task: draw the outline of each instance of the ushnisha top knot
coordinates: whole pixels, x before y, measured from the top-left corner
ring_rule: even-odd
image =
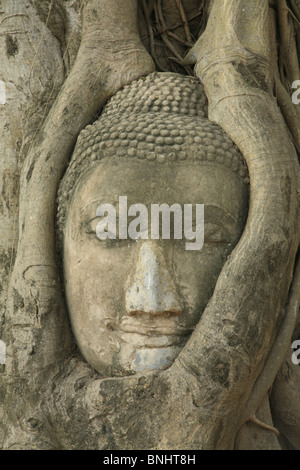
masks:
[[[129,114],[152,113],[186,115],[186,116],[207,118],[207,100],[203,86],[196,77],[185,76],[169,72],[155,72],[145,77],[137,80],[126,86],[113,96],[103,111],[102,116],[107,116],[111,117],[117,113],[129,115]]]
[[[156,161],[160,163],[192,160],[196,163],[209,162],[226,166],[236,172],[245,183],[249,182],[246,164],[240,152],[231,140],[220,127],[207,119],[207,101],[203,86],[195,77],[183,76],[174,73],[154,72],[127,85],[113,96],[103,109],[99,118],[92,124],[83,129],[79,135],[70,164],[60,184],[58,192],[58,228],[61,236],[65,221],[68,207],[77,182],[83,174],[100,160],[107,157],[136,158],[151,162]]]

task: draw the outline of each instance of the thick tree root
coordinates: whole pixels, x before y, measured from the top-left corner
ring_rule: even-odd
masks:
[[[254,386],[248,401],[243,411],[240,421],[240,426],[244,424],[246,421],[251,420],[263,399],[271,388],[282,363],[290,346],[292,336],[295,326],[299,310],[300,294],[300,258],[299,256],[296,265],[293,282],[291,287],[289,299],[285,314],[279,331],[267,360],[261,373]]]

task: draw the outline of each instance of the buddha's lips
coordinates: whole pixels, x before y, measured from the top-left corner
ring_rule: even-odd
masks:
[[[141,324],[127,324],[122,322],[119,328],[120,332],[129,333],[141,335],[149,337],[153,336],[157,337],[158,336],[172,336],[183,337],[189,335],[193,330],[192,328],[188,329],[175,325],[171,327],[157,326],[153,326],[149,327]]]
[[[132,346],[136,350],[140,349],[149,348],[159,348],[182,347],[186,341],[189,335],[180,335],[173,333],[162,333],[152,332],[144,333],[132,331],[125,332],[120,329],[117,333],[120,340]]]
[[[159,319],[158,317],[145,319],[145,316],[133,317],[124,316],[121,321],[117,321],[111,318],[106,318],[104,321],[105,328],[109,331],[116,333],[125,334],[126,336],[131,334],[140,336],[140,338],[144,337],[145,341],[151,338],[169,338],[169,341],[179,342],[186,338],[194,330],[193,326],[182,326],[175,323],[175,319]]]

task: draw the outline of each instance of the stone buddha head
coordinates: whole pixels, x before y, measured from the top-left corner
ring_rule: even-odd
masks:
[[[58,194],[58,224],[62,255],[66,300],[74,336],[81,352],[87,362],[103,375],[119,376],[168,368],[177,357],[198,322],[212,294],[219,274],[226,260],[241,236],[247,215],[248,198],[247,169],[240,153],[225,133],[207,119],[203,87],[196,79],[175,74],[156,72],[127,86],[112,98],[97,121],[83,130],[79,136],[69,167],[61,183]],[[163,204],[182,208],[182,221],[187,205],[195,209],[188,213],[191,230],[197,225],[195,207],[204,207],[204,239],[200,249],[187,249],[187,233],[182,227],[182,237],[174,236],[175,214],[170,211],[170,236],[151,236],[151,207]],[[105,215],[98,210],[99,206],[113,209],[115,226],[121,227],[120,213],[126,214],[128,224],[134,223],[136,237],[120,236],[120,229],[111,236],[97,237],[97,228]],[[145,224],[133,217],[141,213],[144,208],[148,209],[148,218]]]

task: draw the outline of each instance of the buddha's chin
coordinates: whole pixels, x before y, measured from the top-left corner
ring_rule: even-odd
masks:
[[[119,377],[130,376],[135,374],[148,373],[165,370],[169,368],[182,350],[183,345],[159,347],[139,347],[137,348],[127,343],[120,344],[120,351],[114,355],[111,365],[104,364],[100,365],[98,364],[96,368],[101,375],[108,377]]]
[[[176,347],[147,348],[139,348],[129,354],[121,351],[116,361],[110,366],[105,366],[98,368],[98,372],[105,376],[118,377],[130,376],[136,374],[148,373],[166,370],[171,366],[183,347]]]
[[[122,343],[118,354],[117,361],[122,371],[120,375],[124,375],[125,370],[130,375],[137,373],[161,371],[169,368],[172,364],[182,349],[184,342],[181,337],[181,342],[177,342],[177,344],[170,344],[170,341],[166,339],[165,345],[152,344],[151,346],[147,345],[140,345],[137,347],[131,344],[126,343]],[[118,376],[118,373],[114,374]]]
[[[170,334],[175,332],[168,331],[169,334],[154,334],[150,335],[120,331],[107,331],[101,342],[100,339],[93,348],[91,344],[83,343],[81,351],[87,362],[99,372],[102,376],[109,377],[121,377],[133,375],[139,373],[149,373],[168,369],[173,363],[184,346],[191,333],[185,334],[181,330],[179,334]]]
[[[142,334],[122,332],[119,330],[118,335],[120,339],[120,348],[117,360],[121,366],[121,367],[130,371],[130,373],[137,373],[164,370],[170,367],[182,349],[187,340],[190,335],[162,334],[154,334],[150,336]]]
[[[135,372],[143,372],[160,370],[164,370],[170,367],[180,352],[182,348],[173,346],[174,347],[148,348],[142,348],[137,350],[134,355],[134,358],[131,364],[131,369]]]

